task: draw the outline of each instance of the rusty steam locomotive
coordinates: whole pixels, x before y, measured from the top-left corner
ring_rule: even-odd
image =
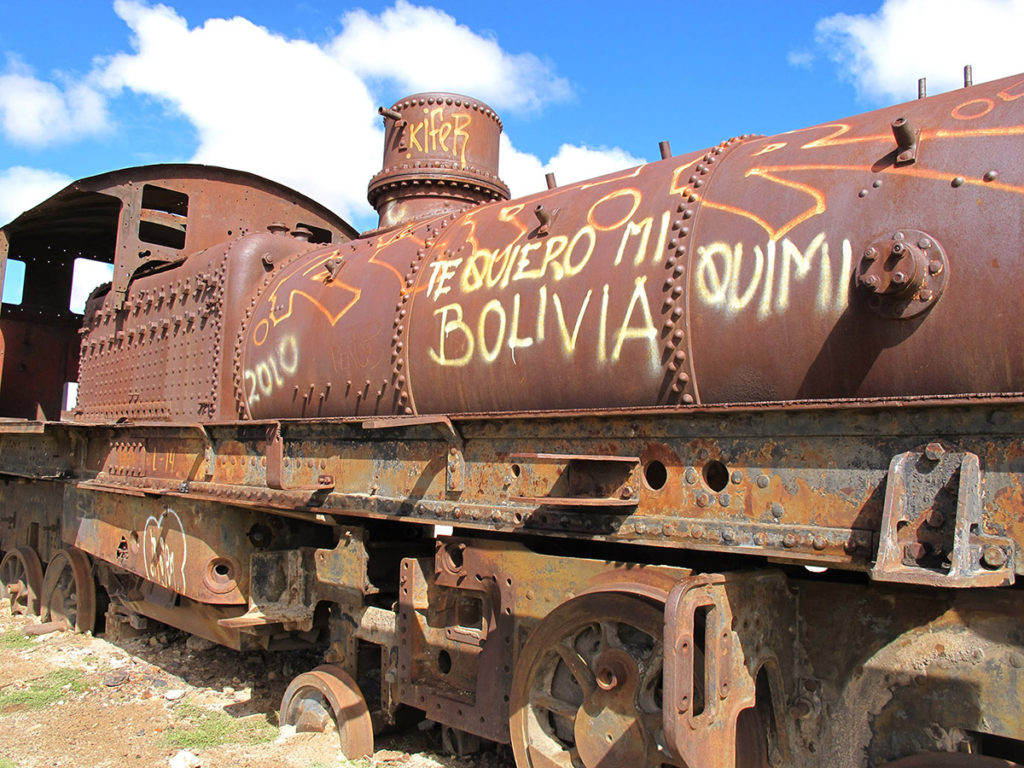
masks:
[[[381,224],[362,235],[317,203],[263,178],[222,169],[174,164],[128,169],[78,181],[3,228],[0,247],[9,276],[15,259],[25,269],[21,302],[3,304],[0,394],[0,576],[13,607],[84,630],[163,622],[235,648],[320,648],[325,664],[295,677],[282,699],[281,721],[306,729],[336,728],[347,756],[371,752],[374,732],[405,707],[441,724],[451,744],[465,751],[482,739],[511,745],[520,768],[876,766],[984,768],[1024,760],[1024,607],[1015,594],[1024,532],[1024,326],[1018,321],[1024,258],[1024,75],[776,136],[744,136],[656,162],[512,201],[496,170],[500,119],[482,102],[452,94],[417,94],[384,109],[385,163],[368,188]],[[67,307],[74,263],[79,257],[113,264],[112,282],[94,291],[81,315]],[[76,405],[61,411],[67,383],[78,382]]]

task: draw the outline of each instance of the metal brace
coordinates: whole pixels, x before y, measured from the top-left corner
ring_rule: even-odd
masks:
[[[684,764],[693,766],[713,764],[731,766],[736,764],[736,720],[742,710],[754,705],[756,697],[755,681],[745,663],[744,652],[732,628],[733,615],[724,586],[727,578],[721,574],[703,574],[679,581],[669,594],[665,614],[664,708],[663,725],[669,748]],[[701,659],[696,631],[703,624],[704,651]],[[697,681],[698,677],[703,679],[703,701],[697,700],[702,688]],[[703,664],[703,670],[694,670],[697,664]],[[703,622],[697,618],[703,613]]]
[[[1011,539],[983,533],[981,472],[978,455],[947,450],[941,443],[933,442],[922,448],[894,456],[889,467],[877,559],[870,575],[877,581],[909,583],[945,587],[1007,586],[1014,583],[1014,544]]]

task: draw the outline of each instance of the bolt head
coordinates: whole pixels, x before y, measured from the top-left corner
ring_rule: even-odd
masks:
[[[877,276],[873,275],[866,275],[861,277],[861,284],[868,289],[876,293],[879,289],[879,280]]]
[[[1006,564],[1007,560],[1006,554],[1002,548],[995,546],[990,546],[985,549],[983,556],[983,562],[985,566],[994,569],[1002,568]]]
[[[877,252],[874,247],[870,247],[865,249],[862,255],[865,260],[871,261],[877,258]]]
[[[932,461],[938,461],[943,457],[946,451],[944,447],[939,442],[932,442],[925,447],[924,452],[925,457]]]
[[[905,247],[901,242],[897,242],[893,244],[891,251],[893,254],[898,255],[903,254]]]
[[[906,274],[900,271],[898,271],[892,274],[891,280],[894,284],[901,285],[907,283],[907,278]]]

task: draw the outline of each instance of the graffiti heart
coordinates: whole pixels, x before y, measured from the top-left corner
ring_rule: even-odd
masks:
[[[187,538],[180,516],[168,506],[159,518],[151,515],[147,518],[143,533],[143,565],[146,578],[176,592],[185,593],[187,584],[185,570],[187,555]]]

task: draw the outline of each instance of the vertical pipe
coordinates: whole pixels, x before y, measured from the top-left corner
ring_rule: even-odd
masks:
[[[973,78],[972,65],[966,65],[964,68],[964,87],[970,87],[973,83]]]
[[[927,96],[926,89],[926,78],[919,78],[918,83],[918,99],[922,99]]]
[[[548,189],[554,189],[557,185],[554,172],[550,172],[545,175],[546,184]]]
[[[665,140],[659,142],[659,148],[660,154],[662,159],[669,159],[672,155],[669,141]]]

